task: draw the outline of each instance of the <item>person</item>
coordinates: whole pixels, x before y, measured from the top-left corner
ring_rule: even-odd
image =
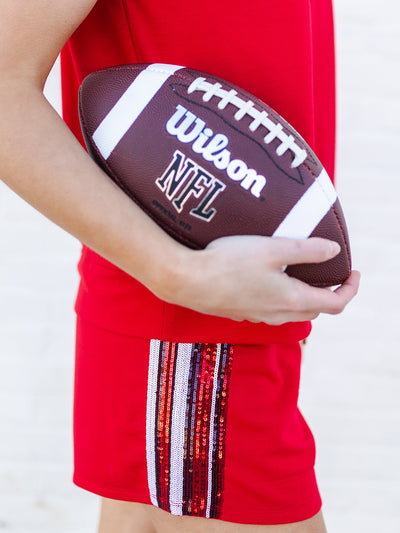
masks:
[[[76,305],[78,315],[75,393],[75,484],[103,496],[99,533],[219,532],[321,533],[325,531],[314,471],[314,440],[296,405],[301,354],[299,342],[309,334],[311,321],[321,313],[340,314],[358,290],[359,275],[357,271],[337,290],[314,288],[285,275],[282,265],[325,261],[339,253],[336,244],[323,239],[296,240],[241,236],[218,239],[201,251],[192,251],[173,240],[112,183],[81,147],[76,108],[77,89],[85,74],[115,64],[141,62],[182,64],[227,78],[265,100],[292,123],[309,142],[333,176],[334,96],[332,11],[330,0],[318,0],[189,2],[181,0],[65,0],[59,3],[46,0],[2,0],[0,6],[0,151],[2,179],[24,199],[85,244],[79,266],[82,278]],[[42,96],[44,82],[61,49],[65,125]]]

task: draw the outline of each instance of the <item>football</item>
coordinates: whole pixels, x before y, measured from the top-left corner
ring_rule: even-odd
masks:
[[[82,83],[79,93],[79,112],[83,135],[90,155],[118,185],[168,233],[183,244],[199,250],[216,238],[232,235],[255,235],[304,239],[313,236],[328,238],[339,243],[341,251],[335,258],[320,264],[291,265],[285,270],[288,274],[315,286],[324,287],[342,284],[350,276],[351,264],[349,241],[344,216],[335,190],[329,177],[314,153],[304,140],[285,120],[266,104],[241,88],[214,76],[188,68],[165,64],[134,64],[113,67],[91,73]]]

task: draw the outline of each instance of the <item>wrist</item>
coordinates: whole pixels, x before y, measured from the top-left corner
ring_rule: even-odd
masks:
[[[153,254],[146,259],[147,266],[145,279],[141,280],[157,297],[169,303],[181,305],[185,305],[183,294],[188,287],[196,270],[193,259],[197,252],[167,237],[163,243],[163,246],[158,250],[157,254]]]

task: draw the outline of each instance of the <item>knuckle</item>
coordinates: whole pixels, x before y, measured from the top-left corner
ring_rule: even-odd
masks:
[[[296,254],[297,252],[297,254],[302,252],[304,248],[304,244],[306,241],[298,239],[294,240],[293,241],[293,249]]]
[[[345,304],[340,302],[338,302],[333,305],[331,310],[331,314],[336,315],[342,313],[345,307]]]

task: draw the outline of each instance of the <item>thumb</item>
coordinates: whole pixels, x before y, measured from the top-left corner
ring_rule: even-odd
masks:
[[[282,267],[282,266],[306,263],[320,263],[333,258],[340,252],[340,246],[337,242],[321,238],[314,237],[306,239],[295,239],[279,238],[273,239],[273,252],[271,255],[272,262],[277,266]]]

